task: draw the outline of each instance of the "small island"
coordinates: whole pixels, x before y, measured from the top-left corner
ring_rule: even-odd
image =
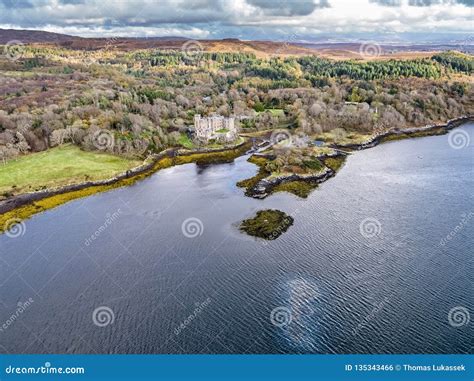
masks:
[[[245,232],[250,235],[268,240],[274,240],[289,229],[295,220],[290,216],[281,211],[270,209],[268,210],[264,210],[258,211],[255,217],[243,221],[240,225],[240,230]]]

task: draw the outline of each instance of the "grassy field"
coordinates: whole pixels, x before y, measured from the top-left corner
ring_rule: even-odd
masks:
[[[269,112],[273,115],[271,116],[283,117],[285,116],[284,111],[283,109],[266,109],[263,111],[257,112],[257,114],[261,114],[265,112]]]
[[[367,135],[355,132],[348,132],[340,128],[336,128],[336,129],[313,136],[313,139],[321,140],[327,143],[346,144],[360,144],[366,142],[372,138],[372,135]]]
[[[192,141],[186,134],[182,133],[179,138],[178,143],[185,148],[189,149],[193,149],[194,148],[194,144]]]
[[[87,180],[96,180],[109,178],[128,169],[138,166],[141,162],[137,160],[130,160],[107,154],[82,151],[77,146],[66,145],[42,152],[24,156],[0,166],[0,199],[11,195],[39,190],[46,188],[81,182]]]
[[[60,194],[45,198],[9,211],[0,215],[0,233],[6,230],[10,221],[14,221],[27,219],[33,215],[58,206],[72,200],[88,196],[120,187],[131,185],[140,180],[162,169],[168,168],[175,165],[179,165],[197,162],[208,164],[226,162],[242,155],[251,147],[250,142],[239,147],[225,151],[206,153],[196,153],[180,156],[174,158],[164,157],[156,162],[151,169],[134,176],[120,180],[117,182],[107,185],[101,185],[88,187],[80,190]]]

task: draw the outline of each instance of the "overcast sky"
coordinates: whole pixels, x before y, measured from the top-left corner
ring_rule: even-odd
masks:
[[[400,39],[426,40],[463,39],[474,43],[473,0],[274,0],[83,0],[0,0],[0,28],[38,29],[88,37],[93,36],[180,36],[192,38],[217,38],[232,37],[244,39],[265,39],[289,41],[312,41],[322,39],[348,40],[367,39],[395,40]]]

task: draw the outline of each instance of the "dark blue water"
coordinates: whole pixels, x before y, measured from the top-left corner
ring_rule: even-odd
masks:
[[[306,200],[281,192],[261,201],[245,197],[235,183],[254,174],[257,168],[241,157],[233,163],[203,167],[192,164],[166,169],[132,186],[77,200],[27,220],[23,234],[16,238],[0,235],[0,351],[16,353],[441,353],[472,353],[474,309],[473,284],[474,202],[474,125],[461,128],[470,133],[471,146],[454,150],[448,143],[448,136],[429,137],[389,143],[352,155],[337,176],[318,187]],[[295,224],[275,241],[264,242],[239,233],[237,223],[264,208],[277,208],[295,217]],[[181,224],[192,217],[197,231],[191,226],[184,236]]]

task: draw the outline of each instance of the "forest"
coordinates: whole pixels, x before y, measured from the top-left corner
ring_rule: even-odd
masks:
[[[109,48],[98,50],[76,50],[47,46],[27,46],[19,59],[0,58],[0,155],[3,162],[27,154],[70,143],[91,151],[102,151],[133,158],[143,158],[166,148],[189,144],[189,130],[194,114],[209,115],[215,113],[226,116],[235,115],[243,131],[257,131],[288,127],[299,134],[314,135],[338,129],[366,134],[409,126],[421,126],[473,113],[473,93],[472,78],[474,60],[472,56],[454,52],[438,53],[427,59],[374,61],[348,60],[334,61],[313,56],[298,56],[257,58],[254,53],[198,52],[191,54],[185,51],[152,49],[125,51]]]

